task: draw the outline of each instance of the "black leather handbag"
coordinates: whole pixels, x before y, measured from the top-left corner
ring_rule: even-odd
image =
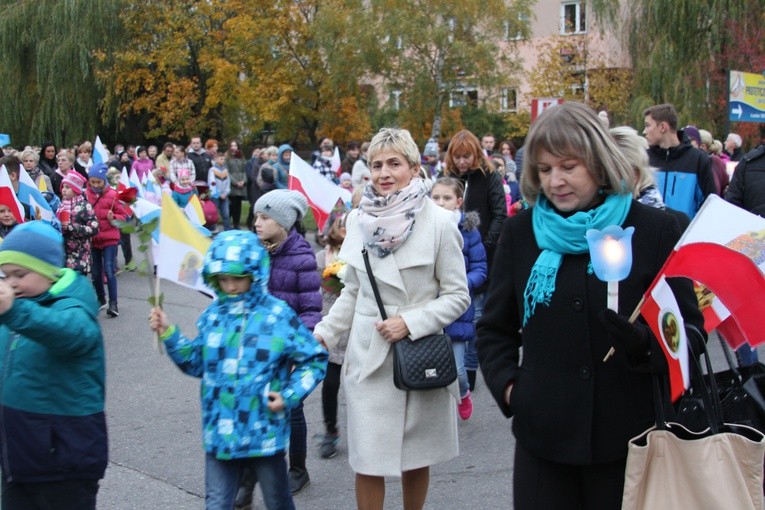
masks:
[[[724,340],[720,338],[721,346],[729,368],[720,372],[712,372],[708,351],[701,353],[688,352],[692,356],[704,355],[707,363],[707,373],[701,373],[691,363],[692,381],[691,388],[681,398],[676,407],[676,421],[684,425],[690,430],[697,432],[703,431],[708,427],[704,402],[698,389],[710,386],[710,380],[714,379],[716,392],[714,396],[719,400],[724,422],[749,426],[765,433],[765,401],[761,391],[765,388],[765,366],[760,363],[748,366],[737,367],[729,348]]]
[[[393,344],[394,384],[399,390],[420,390],[446,387],[457,379],[457,370],[450,338],[446,333],[429,335],[415,340],[407,338],[401,340]],[[382,319],[386,321],[387,317],[371,266],[366,249],[361,249],[370,282]]]

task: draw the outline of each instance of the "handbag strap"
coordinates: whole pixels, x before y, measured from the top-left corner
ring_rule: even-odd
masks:
[[[742,381],[742,377],[736,363],[734,363],[733,357],[729,347],[723,337],[718,330],[718,339],[727,362],[730,369],[736,377],[737,381]]]
[[[699,342],[703,351],[702,353],[695,353],[693,346],[694,343],[688,340],[687,344],[690,356],[693,360],[693,366],[695,366],[698,377],[698,382],[697,386],[701,396],[708,422],[713,433],[717,434],[723,425],[723,414],[721,404],[719,398],[719,392],[712,367],[709,353],[705,341]],[[699,362],[699,356],[703,354],[704,358],[708,377],[706,378],[708,385],[705,381],[703,370]],[[699,331],[694,326],[686,324],[687,327],[693,330],[703,338]]]
[[[378,307],[381,314],[382,320],[387,320],[387,315],[385,311],[376,280],[373,273],[366,248],[362,248],[362,254],[367,272]]]

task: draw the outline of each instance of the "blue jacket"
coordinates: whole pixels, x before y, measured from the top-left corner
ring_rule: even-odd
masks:
[[[686,214],[692,219],[707,196],[716,192],[711,159],[702,151],[693,147],[690,141],[680,130],[678,134],[682,142],[678,146],[666,149],[656,146],[648,148],[649,164],[657,169],[655,175],[657,186],[667,207],[680,211]]]
[[[16,299],[10,309],[0,316],[0,358],[2,381],[0,385],[0,455],[4,477],[10,481],[35,482],[87,479],[96,480],[103,477],[108,461],[107,429],[104,412],[105,370],[103,339],[97,317],[99,306],[89,279],[70,269],[64,269],[61,278],[46,292],[36,297]]]
[[[267,292],[270,260],[256,236],[250,232],[233,230],[218,235],[211,245],[205,258],[203,277],[206,283],[217,292],[219,298],[205,309],[197,322],[198,336],[194,339],[187,338],[175,327],[169,328],[162,337],[170,357],[184,373],[202,379],[201,388],[204,451],[222,460],[281,454],[287,449],[290,434],[289,410],[295,408],[325,376],[328,355],[288,305]],[[222,293],[213,277],[220,274],[252,275],[252,284],[248,292],[235,296]],[[269,391],[280,392],[287,409],[273,414],[267,407]]]
[[[277,155],[277,161],[272,165],[277,171],[275,185],[277,189],[286,189],[288,186],[288,179],[290,163],[284,160],[283,157],[284,152],[289,151],[294,153],[294,149],[288,144],[284,144],[279,147]]]
[[[286,239],[271,252],[271,274],[268,284],[268,289],[270,293],[286,302],[296,312],[307,327],[312,330],[321,319],[321,314],[323,302],[320,291],[321,281],[317,268],[316,257],[310,244],[293,228]]]
[[[463,246],[462,250],[465,262],[468,287],[471,298],[471,304],[461,317],[444,329],[453,341],[471,341],[475,335],[475,327],[473,323],[475,312],[475,307],[472,301],[473,294],[476,288],[480,287],[487,279],[487,260],[486,253],[478,227],[480,222],[478,213],[473,211],[463,214],[459,229],[463,237]]]

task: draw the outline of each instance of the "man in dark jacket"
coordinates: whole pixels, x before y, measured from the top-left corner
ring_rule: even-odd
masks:
[[[188,158],[192,161],[195,169],[195,175],[194,180],[207,182],[208,172],[212,165],[212,161],[202,146],[201,137],[195,136],[191,138],[187,153]]]
[[[758,215],[765,217],[765,124],[760,125],[761,144],[745,155],[737,165],[725,197],[727,201]]]
[[[760,133],[761,141],[760,145],[742,157],[736,168],[725,196],[727,201],[757,215],[765,217],[765,124],[760,124]],[[757,351],[746,345],[744,345],[736,350],[740,365],[749,365],[758,362]]]
[[[656,178],[658,188],[666,205],[671,208],[685,213],[692,219],[709,193],[715,193],[716,189],[711,160],[704,152],[693,147],[691,142],[682,130],[677,131],[678,115],[671,103],[650,107],[644,111],[645,123],[643,133],[649,145],[648,153],[650,165],[657,169]]]

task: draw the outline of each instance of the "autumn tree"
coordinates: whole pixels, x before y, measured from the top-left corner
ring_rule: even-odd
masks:
[[[144,135],[148,138],[166,137],[182,140],[193,134],[205,133],[220,136],[221,126],[217,100],[208,100],[208,86],[216,56],[220,53],[220,36],[223,12],[216,3],[191,0],[125,0],[119,10],[119,16],[123,23],[123,32],[129,43],[110,52],[98,52],[99,63],[97,74],[105,89],[104,107],[121,123],[129,121],[138,122]]]
[[[278,1],[221,0],[206,2],[190,0],[149,1],[127,0],[121,15],[130,44],[111,54],[102,53],[99,74],[107,91],[105,103],[123,122],[137,118],[148,138],[163,136],[180,139],[199,133],[226,139],[233,138],[256,139],[264,129],[273,130],[276,139],[314,142],[321,130],[330,132],[341,140],[366,137],[370,130],[368,116],[357,81],[358,70],[363,67],[356,51],[343,42],[362,4],[337,0]],[[146,19],[152,20],[151,30],[146,30]]]
[[[416,0],[405,2],[394,0],[371,0],[363,22],[367,31],[366,37],[373,35],[376,39],[357,46],[362,47],[371,71],[369,78],[382,77],[388,92],[394,95],[399,107],[398,119],[421,138],[440,137],[443,111],[450,94],[479,90],[487,97],[498,97],[499,89],[513,85],[512,77],[519,64],[512,49],[512,41],[505,42],[516,34],[526,34],[529,26],[521,20],[528,19],[530,2],[526,0]]]
[[[722,128],[720,114],[720,97],[727,93],[727,84],[719,86],[732,61],[723,58],[753,49],[762,56],[764,39],[753,37],[742,40],[731,36],[730,28],[732,24],[752,36],[762,25],[765,6],[761,0],[711,0],[704,2],[696,0],[634,0],[627,2],[616,0],[598,0],[592,3],[596,13],[607,22],[615,33],[623,34],[631,57],[635,77],[633,98],[630,104],[630,112],[635,123],[642,122],[642,109],[652,104],[668,102],[674,104],[684,120],[721,132]],[[749,71],[761,72],[761,67]]]
[[[102,92],[93,74],[93,54],[98,49],[106,49],[120,42],[121,36],[114,13],[120,10],[120,4],[115,0],[82,0],[74,2],[65,2],[54,0],[0,0],[0,73],[3,92],[0,104],[0,131],[11,134],[13,140],[23,143],[38,144],[51,139],[58,145],[91,138],[102,127],[100,107]]]
[[[612,119],[622,119],[625,115],[630,92],[631,71],[622,67],[616,67],[609,63],[601,50],[603,41],[601,33],[597,32],[577,35],[560,35],[549,38],[537,45],[538,56],[537,61],[529,76],[530,94],[535,97],[555,97],[583,102],[595,109],[608,111]]]
[[[227,21],[226,58],[240,70],[240,80],[236,88],[243,114],[251,123],[251,130],[267,124],[276,127],[276,138],[315,144],[319,135],[332,136],[339,141],[367,138],[371,128],[365,101],[366,96],[359,84],[359,77],[364,74],[365,64],[356,44],[366,28],[358,25],[363,10],[361,1],[327,0],[278,0],[274,2],[258,1],[252,13],[253,3],[242,0],[234,16]]]

